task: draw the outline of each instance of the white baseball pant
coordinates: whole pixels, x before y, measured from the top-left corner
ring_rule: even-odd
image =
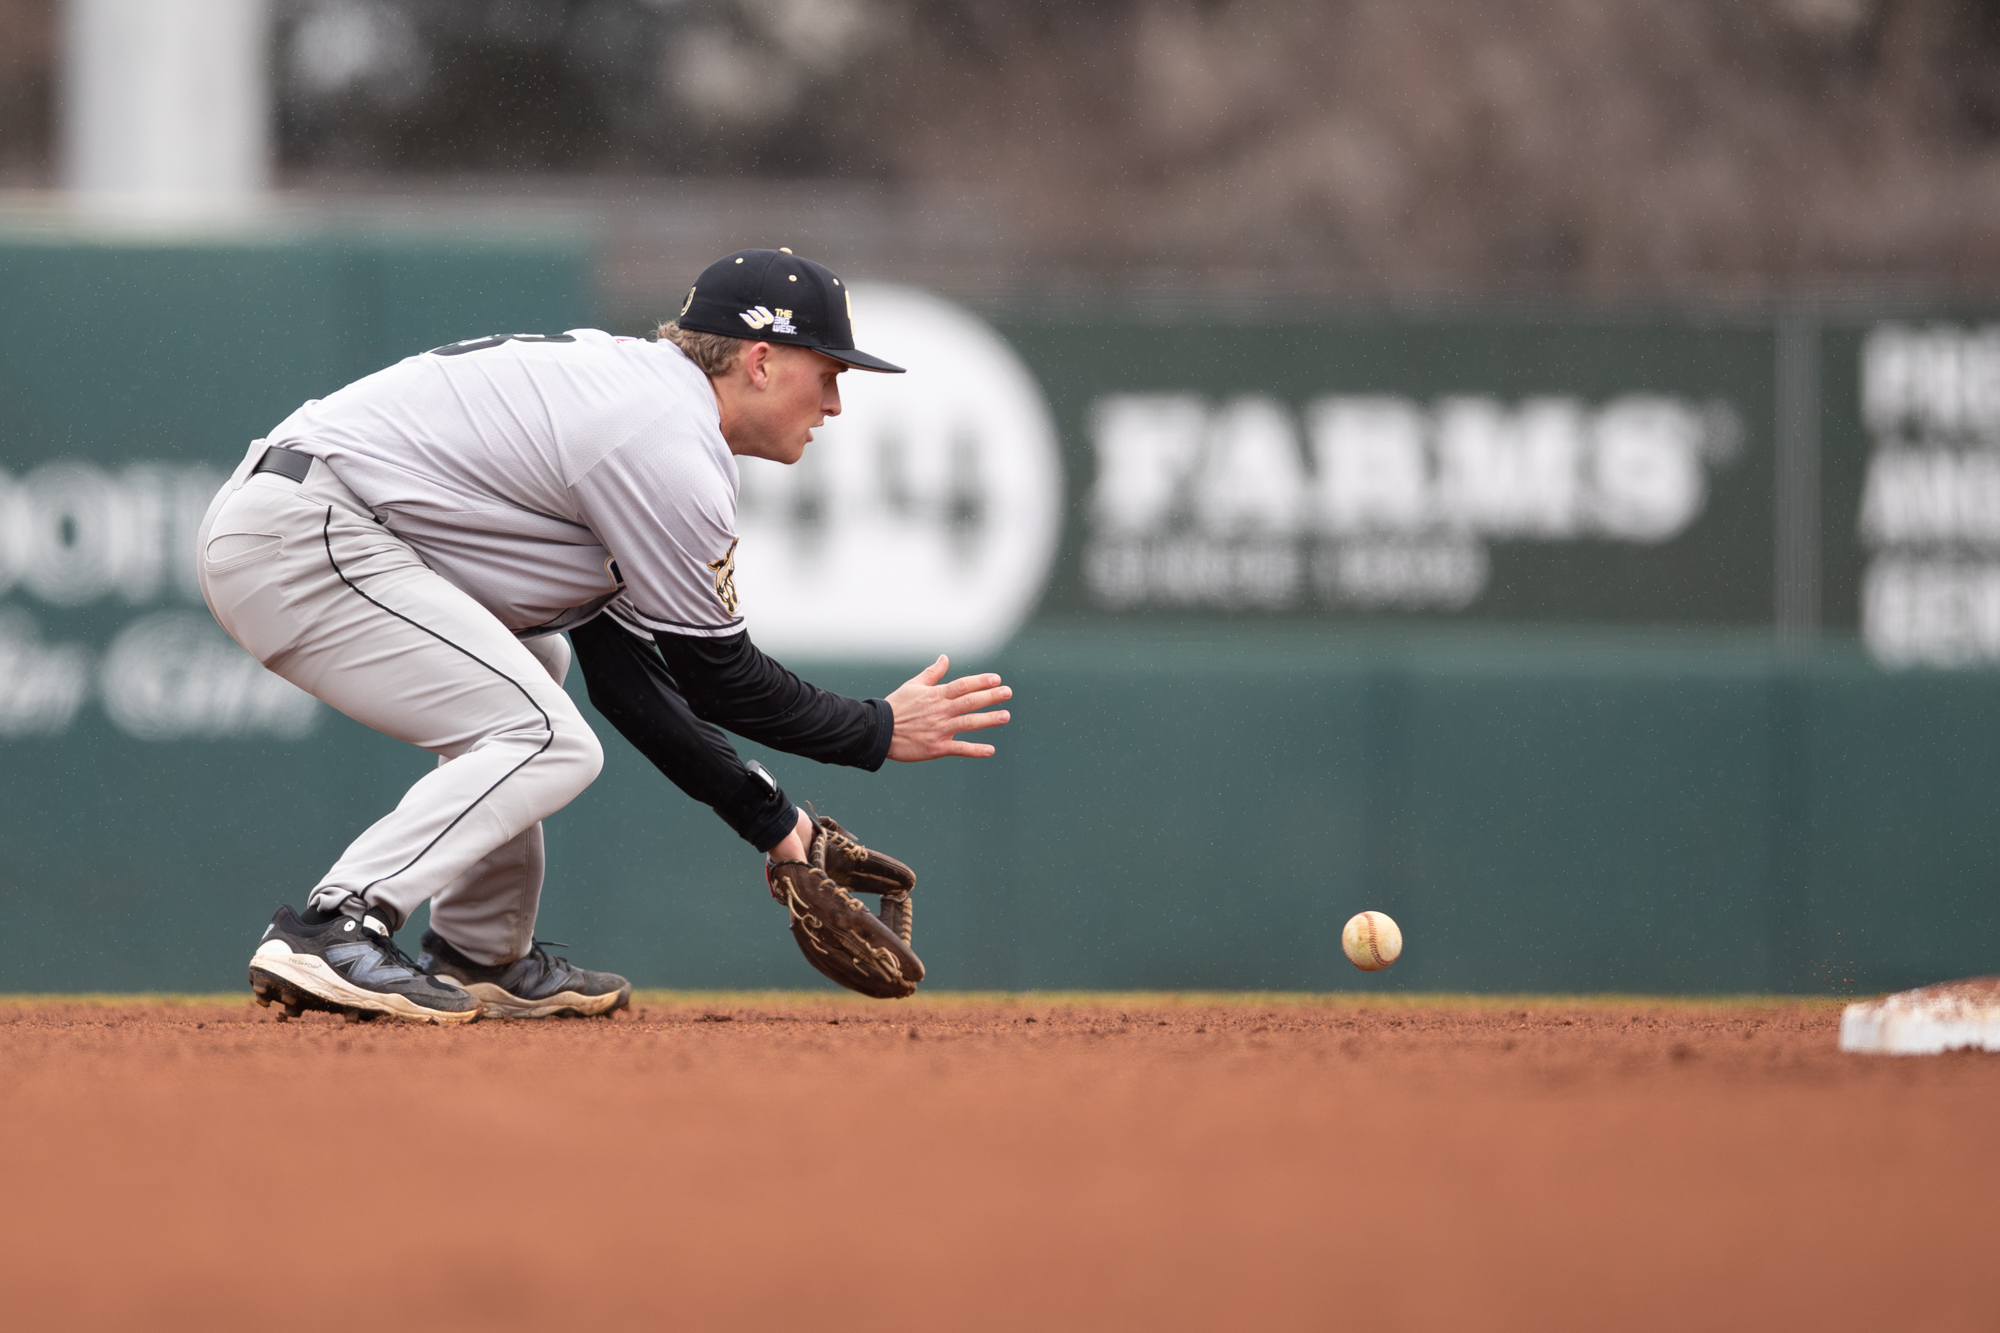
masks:
[[[359,722],[440,755],[440,765],[411,787],[398,806],[356,838],[309,895],[313,905],[330,910],[351,893],[394,913],[399,924],[430,899],[432,927],[474,961],[498,965],[530,950],[545,866],[540,821],[578,795],[602,769],[602,747],[561,685],[571,657],[567,641],[556,635],[526,642],[516,639],[492,614],[428,567],[411,547],[388,530],[318,459],[302,481],[251,470],[265,450],[260,440],[211,504],[198,535],[199,578],[208,604],[223,628],[266,667]]]

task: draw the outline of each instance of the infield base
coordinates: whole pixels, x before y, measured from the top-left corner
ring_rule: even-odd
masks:
[[[1956,1050],[2000,1051],[2000,977],[1984,977],[1940,984],[1894,994],[1875,1001],[1848,1005],[1841,1015],[1839,1049],[1849,1052],[1902,1055],[1936,1054]]]

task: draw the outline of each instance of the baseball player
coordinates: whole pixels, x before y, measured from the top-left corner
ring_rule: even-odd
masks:
[[[440,762],[340,855],[297,910],[279,907],[249,965],[259,1002],[446,1024],[488,1016],[606,1015],[629,1002],[629,982],[555,956],[533,935],[545,867],[541,822],[581,792],[601,769],[601,746],[562,686],[575,652],[594,705],[659,768],[766,856],[766,879],[809,962],[844,984],[874,995],[908,995],[924,972],[909,943],[909,868],[796,808],[762,766],[742,762],[721,729],[796,755],[875,771],[883,761],[992,754],[959,734],[1006,723],[1009,691],[994,674],[944,681],[945,657],[882,699],[847,699],[805,683],[753,646],[733,582],[738,455],[796,463],[825,417],[840,412],[839,375],[848,368],[899,374],[900,368],[854,348],[847,290],[831,271],[784,250],[743,250],[708,267],[656,342],[593,331],[478,337],[413,356],[300,408],[252,447],[208,510],[199,533],[199,580],[217,621],[266,667],[362,723],[436,753]],[[414,960],[396,946],[393,933],[428,899],[431,925]],[[879,918],[851,894],[882,893]]]

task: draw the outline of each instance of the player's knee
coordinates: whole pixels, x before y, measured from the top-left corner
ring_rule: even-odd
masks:
[[[602,771],[604,756],[602,745],[582,716],[573,712],[568,715],[551,718],[552,733],[546,757],[564,770],[575,792],[582,792]]]
[[[604,762],[604,752],[601,743],[591,730],[585,725],[579,738],[583,751],[583,759],[586,775],[584,782],[586,786],[601,773]]]

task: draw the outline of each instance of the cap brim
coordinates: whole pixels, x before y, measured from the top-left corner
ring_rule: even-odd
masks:
[[[905,368],[866,353],[851,349],[838,349],[816,346],[811,349],[854,368],[883,373],[907,373]]]

